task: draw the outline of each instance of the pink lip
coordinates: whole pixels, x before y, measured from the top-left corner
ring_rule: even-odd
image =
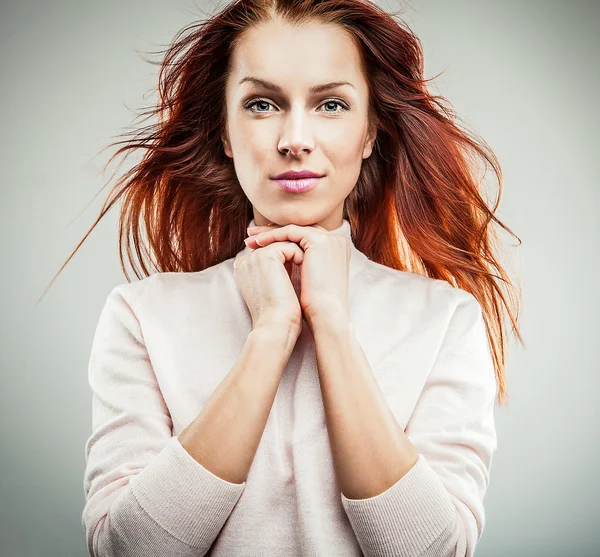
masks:
[[[284,179],[295,180],[309,178],[315,178],[324,176],[309,170],[295,171],[291,170],[286,172],[285,172],[272,177],[274,179]]]
[[[315,187],[322,177],[313,177],[315,178],[291,179],[276,179],[274,180],[281,189],[287,192],[294,193],[299,193],[308,191]]]

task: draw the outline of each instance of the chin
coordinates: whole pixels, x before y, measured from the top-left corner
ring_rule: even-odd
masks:
[[[291,224],[295,224],[301,226],[309,226],[319,223],[320,219],[315,220],[314,217],[300,214],[299,215],[287,213],[283,215],[279,215],[273,218],[265,217],[271,224],[279,226],[285,226]]]

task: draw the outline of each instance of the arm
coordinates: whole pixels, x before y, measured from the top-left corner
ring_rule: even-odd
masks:
[[[86,465],[84,484],[86,502],[82,517],[89,553],[93,557],[124,557],[153,554],[195,557],[206,554],[245,488],[245,480],[268,416],[281,374],[293,347],[287,338],[266,327],[251,332],[236,364],[215,391],[196,419],[177,437],[172,436],[172,420],[160,391],[143,339],[139,323],[129,302],[119,286],[110,293],[101,314],[94,338],[89,365],[89,380],[93,395],[93,432],[85,446]]]
[[[294,345],[295,338],[280,327],[260,326],[250,332],[237,363],[215,390],[198,416],[179,436],[179,440],[188,453],[197,461],[216,475],[230,482],[237,483],[245,482],[263,433],[277,390],[280,379]]]
[[[471,557],[483,531],[484,519],[483,498],[488,484],[492,455],[496,445],[493,411],[496,394],[495,374],[480,305],[471,294],[461,291],[456,294],[458,302],[451,317],[445,337],[405,432],[395,422],[351,327],[323,323],[315,326],[315,339],[323,399],[334,460],[340,481],[342,502],[365,556],[434,557]]]

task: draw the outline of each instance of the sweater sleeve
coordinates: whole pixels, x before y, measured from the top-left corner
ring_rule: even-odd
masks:
[[[453,288],[458,299],[436,359],[405,430],[406,434],[419,453],[417,462],[398,482],[382,493],[367,499],[348,499],[341,493],[342,503],[365,556],[428,557],[472,557],[483,530],[485,521],[483,499],[488,485],[493,453],[498,446],[494,421],[494,407],[497,391],[494,368],[481,307],[476,298],[465,290]]]
[[[93,557],[130,557],[143,555],[198,556],[206,554],[243,492],[245,485],[231,483],[213,474],[195,460],[172,434],[172,420],[160,390],[144,342],[139,322],[126,295],[127,284],[115,287],[109,295],[102,310],[93,341],[88,370],[89,383],[92,391],[92,433],[85,446],[86,466],[84,476],[85,505],[82,515],[89,555]]]

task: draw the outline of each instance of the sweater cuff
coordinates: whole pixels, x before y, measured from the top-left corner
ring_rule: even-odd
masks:
[[[456,510],[444,486],[436,472],[432,469],[423,455],[419,453],[418,461],[397,483],[378,495],[363,499],[348,499],[341,493],[342,503],[361,548],[365,556],[375,556],[394,555],[400,557],[419,555],[443,533],[455,518]]]
[[[193,547],[209,547],[214,541],[244,490],[246,482],[239,484],[229,482],[215,475],[195,460],[181,444],[177,436],[174,436],[157,456],[138,474],[130,480],[131,489],[138,502],[148,515],[165,530],[184,543]]]

